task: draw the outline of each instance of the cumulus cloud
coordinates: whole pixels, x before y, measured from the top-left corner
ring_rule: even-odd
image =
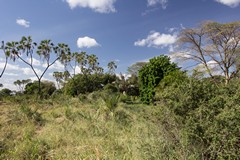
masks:
[[[23,74],[28,75],[28,76],[35,75],[31,68],[21,68],[21,69],[23,72]],[[38,75],[42,74],[42,71],[39,69],[35,69],[35,70]]]
[[[215,0],[215,1],[223,4],[233,8],[238,6],[240,4],[240,0]]]
[[[169,0],[147,0],[148,6],[155,6],[159,4],[161,5],[163,9],[166,9],[168,1]]]
[[[38,78],[36,76],[32,76],[32,77],[27,78],[30,79],[33,81],[38,81]],[[53,79],[44,78],[44,76],[41,80],[42,82],[45,81],[53,81]]]
[[[33,67],[34,66],[41,66],[41,62],[38,60],[34,58],[32,58]],[[31,62],[31,58],[27,58],[27,60],[30,64]]]
[[[16,19],[16,22],[17,24],[26,28],[30,27],[30,22],[24,19]]]
[[[116,10],[114,6],[114,3],[117,1],[115,0],[66,0],[66,1],[72,10],[73,9],[77,7],[90,8],[95,11],[101,13],[106,13],[115,12]]]
[[[177,35],[175,34],[162,34],[158,32],[152,31],[147,37],[147,38],[140,40],[136,41],[134,44],[135,46],[139,46],[143,47],[143,46],[159,48],[159,47],[161,48],[170,46],[176,42],[177,40]]]
[[[218,63],[212,60],[211,60],[207,62],[207,64],[210,70],[213,75],[223,75],[223,73],[220,69],[219,71],[219,65],[217,64]],[[200,72],[207,73],[207,70],[204,64],[200,64],[196,66],[195,69]]]
[[[170,57],[172,62],[185,62],[185,61],[190,59],[193,58],[191,55],[192,54],[186,51],[178,52],[174,52],[175,50],[175,48],[171,49],[174,50],[169,52],[173,52],[168,56]]]
[[[16,70],[16,71],[20,69],[21,68],[17,65],[15,65],[8,63],[7,66],[7,68],[5,69],[10,70]],[[2,70],[4,68],[5,64],[4,62],[0,62],[0,70]]]
[[[5,73],[5,75],[10,76],[20,76],[18,74],[14,73]]]
[[[64,70],[64,66],[61,62],[57,61],[49,68],[51,69],[62,70],[60,71]]]
[[[89,48],[93,47],[100,46],[95,39],[85,36],[86,37],[79,37],[77,41],[77,44],[78,48]]]

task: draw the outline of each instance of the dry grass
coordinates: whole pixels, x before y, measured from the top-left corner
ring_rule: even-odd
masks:
[[[138,160],[143,159],[170,159],[179,158],[182,152],[179,148],[176,153],[177,146],[173,146],[177,143],[169,141],[169,136],[163,135],[164,131],[161,123],[160,110],[153,106],[130,106],[120,102],[114,111],[107,110],[103,100],[92,103],[82,103],[76,98],[67,98],[60,100],[47,100],[43,102],[13,103],[9,102],[5,103],[1,103],[0,108],[0,159],[98,159],[134,159]]]

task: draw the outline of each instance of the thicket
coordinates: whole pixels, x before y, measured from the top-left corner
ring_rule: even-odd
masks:
[[[162,79],[170,73],[174,71],[179,70],[176,63],[172,63],[170,60],[170,57],[164,55],[160,55],[162,56],[155,57],[149,60],[149,63],[148,63],[142,67],[139,71],[139,85],[141,101],[144,103],[149,104],[154,102],[155,90],[155,89]]]
[[[240,159],[240,98],[240,80],[238,79],[233,80],[228,86],[223,83],[217,83],[210,78],[206,78],[198,79],[190,77],[185,79],[184,81],[178,81],[176,77],[173,83],[164,88],[161,86],[164,85],[164,80],[159,84],[156,97],[158,100],[158,106],[166,108],[175,118],[175,123],[181,126],[180,133],[181,138],[180,139],[188,149],[189,151],[198,153],[200,159]]]

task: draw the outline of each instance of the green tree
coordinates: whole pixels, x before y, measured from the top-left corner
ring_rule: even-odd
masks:
[[[41,85],[42,96],[46,98],[53,94],[53,93],[56,89],[55,84],[53,82],[49,81],[42,81],[40,87]],[[35,95],[33,94],[38,94],[38,81],[33,81],[35,82],[28,83],[25,87],[25,89],[24,93],[26,94]]]
[[[56,46],[50,41],[52,40],[42,40],[39,45],[35,42],[34,43],[31,37],[22,37],[22,39],[18,42],[8,42],[4,48],[5,52],[11,55],[11,57],[12,55],[14,62],[17,57],[19,59],[27,65],[28,65],[35,75],[38,80],[38,93],[40,96],[41,92],[41,81],[43,77],[46,72],[56,61],[61,60],[65,58],[67,54],[70,54],[70,50],[67,44],[60,43]],[[37,56],[41,59],[46,63],[45,69],[43,71],[40,75],[38,74],[36,69],[34,66],[33,61],[35,56]],[[54,58],[53,54],[54,55],[56,56]]]
[[[12,93],[13,92],[9,89],[7,88],[5,88],[0,91],[0,96],[10,96]]]
[[[93,74],[87,75],[88,77],[82,74],[79,74],[75,76],[74,79],[69,79],[65,86],[64,85],[64,90],[65,94],[71,95],[74,96],[81,94],[90,93],[94,91],[100,90],[104,88],[107,84],[110,84],[115,81],[117,77],[115,75],[105,74]]]
[[[162,79],[170,73],[179,69],[175,63],[171,63],[170,59],[168,56],[160,55],[162,56],[155,57],[151,59],[150,59],[149,63],[148,63],[141,68],[139,72],[140,93],[140,95],[142,102],[147,104],[152,103],[153,103],[155,94],[155,89]]]

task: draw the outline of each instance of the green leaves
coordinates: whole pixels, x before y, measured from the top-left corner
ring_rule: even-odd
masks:
[[[164,77],[165,76],[174,71],[179,70],[179,69],[175,63],[171,63],[170,60],[171,59],[167,56],[161,55],[161,56],[150,59],[149,63],[145,64],[140,70],[139,73],[140,91],[140,95],[142,102],[147,104],[152,103],[153,103],[153,101],[155,93],[155,88]]]

